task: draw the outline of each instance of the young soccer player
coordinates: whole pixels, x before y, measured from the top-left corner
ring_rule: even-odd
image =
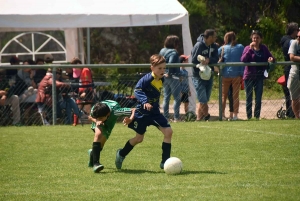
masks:
[[[160,113],[159,104],[160,95],[164,80],[163,76],[165,72],[166,64],[164,57],[160,55],[155,54],[150,57],[151,69],[152,72],[147,74],[140,79],[137,84],[134,91],[134,96],[138,99],[138,103],[135,110],[134,119],[128,126],[129,128],[133,129],[136,133],[135,137],[127,141],[123,149],[117,149],[115,164],[117,169],[121,169],[123,161],[125,158],[134,147],[134,146],[143,141],[147,126],[154,125],[163,133],[164,137],[162,145],[162,159],[159,167],[163,170],[165,161],[170,158],[171,146],[171,140],[173,132],[167,119]]]
[[[130,115],[130,117],[125,117],[123,121],[123,125],[127,125],[132,121],[134,117],[134,113],[135,109],[133,108],[121,108],[119,104],[115,101],[109,100],[105,100],[107,101],[102,101],[97,103],[91,108],[91,112],[89,118],[92,122],[91,129],[95,132],[92,149],[87,150],[90,158],[88,165],[89,167],[93,167],[93,171],[96,173],[100,172],[104,167],[100,162],[100,153],[102,150],[106,141],[107,141],[114,127],[118,117],[121,116]]]

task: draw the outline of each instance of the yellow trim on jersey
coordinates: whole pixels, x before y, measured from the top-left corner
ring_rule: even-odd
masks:
[[[155,78],[151,81],[151,85],[160,92],[163,86],[162,80],[161,79],[157,80],[155,79],[156,77],[154,73],[152,71],[152,77]]]

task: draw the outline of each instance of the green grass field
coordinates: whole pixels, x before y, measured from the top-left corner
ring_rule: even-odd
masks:
[[[114,200],[217,200],[271,200],[300,200],[300,122],[295,120],[263,120],[257,121],[221,122],[204,122],[172,123],[173,132],[172,155],[178,157],[183,161],[184,169],[180,175],[166,175],[159,167],[161,152],[162,134],[154,127],[149,127],[143,143],[137,145],[124,161],[122,170],[118,171],[114,164],[116,150],[122,147],[128,139],[134,136],[134,132],[121,124],[117,124],[111,137],[107,142],[101,156],[101,162],[106,167],[100,174],[93,173],[92,169],[87,167],[88,158],[87,151],[92,146],[93,134],[88,125],[75,127],[67,126],[35,127],[0,127],[1,156],[0,161],[0,200]]]

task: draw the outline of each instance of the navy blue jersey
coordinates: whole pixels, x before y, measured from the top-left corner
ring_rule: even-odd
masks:
[[[148,73],[139,80],[135,88],[134,93],[134,94],[138,101],[136,108],[135,114],[135,118],[140,118],[146,115],[156,114],[160,114],[160,106],[159,102],[161,90],[163,86],[164,78],[158,79],[160,80],[155,80],[155,75],[152,73]],[[153,107],[151,111],[148,111],[143,108],[145,103],[150,103]]]

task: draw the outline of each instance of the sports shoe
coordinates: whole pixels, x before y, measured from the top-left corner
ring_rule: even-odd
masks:
[[[204,117],[204,120],[207,121],[210,119],[210,114],[208,112],[208,115]]]
[[[126,158],[121,156],[120,155],[119,153],[121,149],[118,149],[116,153],[116,155],[115,164],[117,169],[121,169],[122,167],[123,160]]]
[[[93,167],[93,169],[94,173],[98,173],[104,169],[104,166],[100,164],[95,164]]]
[[[164,163],[160,163],[160,168],[163,169],[164,169]]]
[[[88,152],[89,159],[88,163],[88,167],[93,167],[93,159],[91,153],[92,153],[92,149],[89,149]]]

